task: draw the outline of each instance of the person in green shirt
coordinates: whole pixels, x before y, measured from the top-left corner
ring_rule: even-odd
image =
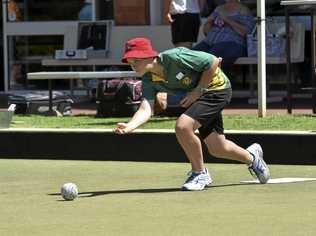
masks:
[[[134,38],[126,42],[125,52],[122,61],[128,63],[132,68],[142,79],[142,86],[143,99],[139,108],[128,123],[118,123],[113,131],[117,134],[124,134],[129,133],[149,120],[153,113],[153,108],[155,96],[159,92],[167,92],[168,94],[185,93],[184,98],[180,101],[180,105],[186,109],[179,117],[176,122],[175,131],[177,139],[191,164],[191,169],[190,174],[182,186],[182,190],[202,190],[212,183],[212,179],[204,164],[201,139],[204,141],[210,154],[215,157],[235,160],[247,164],[250,171],[262,183],[267,183],[270,176],[269,169],[263,159],[263,152],[261,146],[256,143],[245,149],[228,140],[225,138],[222,117],[222,110],[230,101],[232,94],[231,83],[220,67],[220,59],[211,54],[180,47],[167,50],[159,54],[152,48],[150,40],[145,38]],[[197,129],[199,132],[200,138],[194,133]]]

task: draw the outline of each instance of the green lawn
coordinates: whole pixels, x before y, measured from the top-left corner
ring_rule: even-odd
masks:
[[[206,164],[214,178],[214,185],[201,192],[187,192],[179,191],[190,165],[184,163],[162,163],[75,161],[39,160],[11,160],[1,159],[0,164],[0,235],[104,235],[170,235],[174,236],[217,235],[316,235],[316,182],[309,182],[282,184],[240,184],[240,180],[250,180],[251,178],[245,166],[238,164]],[[316,166],[291,166],[271,165],[272,178],[285,177],[316,177]],[[77,184],[80,192],[79,198],[73,201],[63,201],[59,194],[60,188],[64,182],[73,182]]]
[[[312,131],[316,131],[316,116],[310,115],[288,115],[284,114],[280,115],[275,114],[267,116],[266,118],[258,118],[257,115],[224,115],[224,123],[225,129],[232,130],[289,130]],[[127,121],[131,118],[96,118],[92,115],[67,117],[59,117],[37,116],[34,115],[28,116],[15,115],[13,119],[11,127],[16,128],[110,128],[110,129],[114,128],[117,122]],[[153,118],[146,124],[141,127],[147,129],[173,129],[177,118],[159,117]]]

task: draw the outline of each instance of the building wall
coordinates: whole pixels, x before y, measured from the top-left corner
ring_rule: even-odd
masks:
[[[95,16],[97,20],[113,20],[115,24],[111,32],[109,57],[118,58],[121,56],[124,45],[124,41],[132,37],[142,36],[151,38],[157,46],[157,50],[162,50],[171,47],[169,31],[169,26],[161,27],[163,15],[161,10],[164,0],[96,0],[87,1],[69,0],[65,1],[55,0],[48,0],[44,2],[37,0],[11,0],[9,4],[14,3],[16,8],[10,8],[5,26],[5,31],[7,42],[6,54],[8,59],[7,74],[7,78],[2,77],[1,82],[8,81],[7,86],[9,90],[41,88],[46,86],[46,82],[34,82],[28,83],[25,76],[29,72],[33,72],[45,70],[56,70],[60,69],[67,70],[67,68],[42,68],[41,63],[42,59],[53,57],[55,50],[59,49],[70,48],[75,49],[77,44],[79,12],[87,7],[91,10],[95,9],[95,13],[91,12],[91,18],[92,20]]]

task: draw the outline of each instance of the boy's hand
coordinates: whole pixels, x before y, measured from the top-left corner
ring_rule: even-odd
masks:
[[[130,127],[129,128],[127,123],[117,123],[116,129],[115,127],[113,130],[113,132],[117,134],[124,134],[129,133],[133,130]]]
[[[180,104],[181,106],[186,108],[188,107],[198,99],[201,95],[200,91],[194,90],[190,92],[180,101]]]

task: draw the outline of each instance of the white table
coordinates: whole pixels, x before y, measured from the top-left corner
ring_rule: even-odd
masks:
[[[69,71],[71,72],[42,72],[28,73],[27,75],[27,79],[32,80],[43,80],[74,79],[101,79],[116,78],[133,77],[137,77],[137,76],[136,72],[132,71],[114,71],[84,72],[75,72]]]
[[[316,0],[282,0],[281,3],[281,5],[288,6],[294,6],[311,5],[315,4],[316,6]]]
[[[98,66],[125,66],[129,65],[127,63],[123,63],[120,58],[93,58],[89,57],[86,59],[63,59],[47,58],[42,60],[41,63],[43,66],[50,67],[69,67],[69,71],[74,71],[74,67],[82,67],[93,66],[93,71],[95,71],[95,67]],[[74,86],[73,84],[73,80],[70,80],[70,87],[71,95],[73,95]]]
[[[41,63],[42,63],[43,66],[71,66],[69,67],[76,66],[103,66],[122,65],[128,65],[127,63],[123,63],[120,59],[98,58],[78,59],[55,59],[51,58],[53,59],[43,59]]]

